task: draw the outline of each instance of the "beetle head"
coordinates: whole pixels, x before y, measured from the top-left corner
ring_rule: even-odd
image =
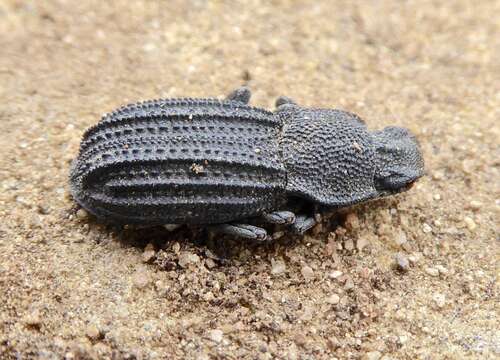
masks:
[[[404,128],[390,126],[373,133],[374,138],[378,164],[375,176],[375,187],[382,197],[383,196],[408,190],[416,180],[424,175],[424,161],[417,141],[414,135],[408,130]]]

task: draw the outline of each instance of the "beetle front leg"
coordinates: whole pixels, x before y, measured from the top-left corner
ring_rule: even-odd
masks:
[[[256,241],[265,241],[269,238],[266,230],[262,228],[251,225],[245,224],[222,224],[211,227],[214,231],[220,233],[238,237]]]
[[[296,218],[295,214],[293,212],[289,211],[274,211],[276,212],[266,213],[262,215],[262,219],[266,222],[273,224],[278,224],[287,225],[292,224],[295,222]]]
[[[316,223],[316,221],[314,217],[306,215],[299,215],[296,217],[296,221],[292,224],[292,229],[297,233],[301,235],[313,227]]]
[[[239,102],[243,104],[248,104],[251,97],[251,92],[249,88],[244,86],[241,87],[236,89],[229,94],[226,98],[226,100],[230,100]]]
[[[290,98],[285,96],[280,96],[276,99],[275,104],[276,108],[278,108],[286,105],[297,106],[296,102]]]

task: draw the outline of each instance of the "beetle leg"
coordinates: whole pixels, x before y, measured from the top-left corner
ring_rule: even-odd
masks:
[[[284,105],[297,105],[295,101],[288,97],[284,96],[280,96],[276,99],[275,104],[276,108],[278,108]]]
[[[251,240],[260,241],[264,241],[268,239],[268,235],[265,229],[258,227],[246,224],[222,224],[213,227],[214,230],[221,233]]]
[[[226,100],[230,100],[239,102],[244,104],[248,104],[251,96],[251,92],[249,88],[244,86],[243,86],[236,89],[229,94],[226,98]]]
[[[296,217],[294,213],[289,211],[274,211],[276,212],[266,213],[262,215],[263,220],[269,223],[276,224],[283,224],[287,225],[292,224],[295,222]]]
[[[315,218],[310,216],[304,215],[297,215],[295,223],[292,224],[292,227],[295,232],[299,234],[302,234],[313,227],[316,223],[316,222]]]

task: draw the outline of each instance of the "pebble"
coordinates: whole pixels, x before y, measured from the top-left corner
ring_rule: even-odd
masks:
[[[92,324],[88,326],[86,330],[86,335],[89,339],[93,340],[97,340],[101,337],[101,333],[97,326]]]
[[[404,231],[400,231],[395,238],[395,241],[397,245],[401,246],[407,242],[407,237],[405,232]]]
[[[352,290],[354,288],[354,284],[353,280],[349,277],[350,278],[347,278],[345,283],[344,288],[346,291]]]
[[[146,287],[149,283],[150,279],[147,273],[143,270],[137,270],[134,274],[132,278],[133,283],[137,288],[142,289]]]
[[[210,291],[209,291],[203,295],[203,299],[207,302],[209,302],[215,299],[215,298],[214,294]]]
[[[472,200],[469,204],[470,209],[476,211],[480,209],[483,205],[482,203],[478,201]]]
[[[473,231],[475,230],[477,226],[473,219],[469,217],[465,217],[464,220],[465,224],[469,231]]]
[[[271,274],[276,275],[278,275],[283,273],[286,271],[286,267],[285,263],[281,260],[277,260],[271,259],[271,264],[272,268],[271,270]]]
[[[344,245],[344,249],[348,251],[350,251],[354,250],[354,243],[352,239],[349,239],[345,241]]]
[[[426,273],[431,276],[435,277],[439,276],[439,270],[435,268],[429,267],[428,266],[425,270]]]
[[[181,267],[185,268],[192,264],[198,263],[200,260],[199,256],[198,255],[187,252],[183,252],[185,253],[180,254],[178,259],[178,263]]]
[[[378,351],[372,351],[365,353],[362,358],[364,360],[378,360],[380,359],[382,354]]]
[[[397,253],[395,256],[395,261],[398,269],[405,272],[408,271],[409,267],[409,261],[407,257],[402,253]]]
[[[40,315],[38,311],[35,311],[25,317],[24,319],[24,323],[29,326],[39,326],[41,323],[41,319]]]
[[[412,264],[416,264],[420,259],[420,253],[415,253],[411,255],[408,258],[408,259]]]
[[[218,329],[213,329],[215,330],[210,330],[208,334],[209,339],[215,342],[215,343],[219,343],[222,341],[223,337],[223,333],[222,331]]]
[[[358,217],[356,213],[350,213],[346,215],[345,225],[346,229],[351,230],[349,231],[355,230],[359,228],[359,221]]]
[[[439,274],[446,275],[448,273],[448,269],[442,265],[436,265],[435,268],[436,269],[438,270]]]
[[[339,295],[335,294],[333,294],[325,301],[328,303],[334,305],[338,304],[340,302],[340,298]]]
[[[433,299],[436,304],[439,308],[443,308],[445,306],[446,302],[446,298],[444,294],[437,293],[433,295]]]
[[[423,232],[426,233],[430,233],[432,231],[432,227],[429,224],[425,223],[422,226]]]
[[[176,242],[172,245],[172,249],[174,253],[178,254],[180,250],[180,244],[177,242]]]
[[[314,272],[312,268],[306,265],[302,267],[301,271],[302,275],[306,281],[311,281],[314,277]]]
[[[337,279],[344,274],[342,273],[344,272],[337,270],[332,271],[329,275],[329,277],[332,279]]]
[[[216,264],[214,260],[210,258],[208,258],[205,260],[205,264],[208,269],[212,269],[217,266],[216,265]]]
[[[362,237],[358,239],[356,243],[356,246],[359,251],[361,251],[370,243],[368,239],[366,237]]]
[[[84,209],[83,208],[79,209],[76,213],[76,217],[81,220],[83,220],[87,218],[88,216],[88,212]]]
[[[143,254],[142,255],[142,261],[145,263],[147,263],[154,259],[155,255],[156,257],[156,253],[154,247],[155,246],[151,243],[148,243],[144,250]]]
[[[402,345],[406,344],[408,342],[409,338],[407,335],[400,335],[398,339],[398,343]]]

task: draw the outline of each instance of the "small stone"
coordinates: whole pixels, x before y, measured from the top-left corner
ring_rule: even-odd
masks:
[[[350,213],[346,215],[345,225],[346,229],[350,230],[351,231],[355,230],[359,228],[359,221],[358,217],[356,213]]]
[[[408,257],[408,258],[411,263],[414,264],[418,263],[421,257],[421,253],[417,252],[412,254]]]
[[[403,231],[401,231],[396,235],[395,240],[396,244],[400,246],[401,246],[407,242],[407,237],[405,232]]]
[[[465,224],[469,231],[473,231],[475,230],[477,226],[473,219],[469,217],[465,217],[464,220]]]
[[[92,324],[88,326],[86,330],[86,335],[89,339],[93,340],[97,340],[101,338],[101,333],[97,326],[93,324]]]
[[[354,249],[354,243],[352,239],[349,239],[344,242],[344,249],[348,251],[353,251]]]
[[[330,236],[327,243],[325,246],[324,250],[324,254],[327,256],[331,256],[335,253],[336,249],[336,245],[335,242],[330,240]]]
[[[185,253],[180,254],[178,259],[178,263],[181,267],[185,268],[192,264],[198,263],[200,260],[199,256],[198,255],[187,252],[183,252]]]
[[[335,305],[339,303],[340,302],[340,298],[339,295],[335,294],[332,294],[331,296],[327,298],[326,302],[330,304]]]
[[[438,270],[439,274],[446,275],[448,273],[448,269],[445,267],[441,265],[436,265],[435,268],[436,269]]]
[[[445,295],[443,294],[438,293],[433,295],[433,299],[436,304],[439,308],[443,308],[445,306],[446,300]]]
[[[212,269],[217,266],[216,265],[216,264],[214,260],[210,258],[208,258],[205,260],[205,264],[208,269]]]
[[[338,338],[334,336],[331,337],[327,339],[327,344],[328,348],[332,351],[334,351],[341,347],[342,345]]]
[[[472,200],[469,204],[469,208],[474,211],[480,210],[483,205],[482,203],[478,201]]]
[[[172,245],[172,249],[174,253],[178,254],[180,250],[180,244],[177,242],[176,242]]]
[[[271,274],[276,275],[278,275],[283,273],[286,271],[286,267],[285,263],[281,260],[277,260],[271,259],[271,265],[272,269],[271,270]]]
[[[397,253],[395,256],[395,260],[397,268],[402,271],[405,272],[409,270],[409,261],[407,257],[403,254],[401,253]]]
[[[343,272],[338,270],[336,270],[332,271],[329,275],[329,278],[333,279],[337,279],[344,274],[343,273]]]
[[[93,347],[93,350],[103,357],[100,358],[105,357],[101,355],[103,355],[108,354],[111,350],[109,346],[101,342],[97,342]]]
[[[262,353],[267,353],[268,351],[268,346],[265,342],[261,342],[258,347],[259,351]]]
[[[223,333],[222,331],[218,329],[213,329],[215,330],[210,330],[208,333],[208,338],[216,343],[220,343],[222,341],[223,337]]]
[[[379,360],[381,356],[381,353],[378,351],[372,351],[365,353],[362,358],[364,360]]]
[[[88,216],[88,212],[84,209],[83,208],[79,209],[76,213],[76,217],[80,220],[83,220],[87,218]]]
[[[203,299],[207,302],[209,302],[213,300],[214,300],[215,296],[214,295],[211,291],[209,291],[203,295]]]
[[[137,270],[134,274],[132,278],[133,283],[137,288],[142,289],[146,287],[149,283],[150,279],[146,271],[142,270]]]
[[[445,173],[444,175],[444,171],[440,170],[436,170],[432,175],[433,179],[436,180],[440,180],[444,179]]]
[[[352,279],[353,278],[348,277],[346,280],[345,284],[344,285],[344,289],[347,291],[349,291],[353,289],[354,287],[354,283]]]
[[[289,360],[297,360],[298,358],[297,351],[297,347],[293,342],[288,348],[287,357],[285,357]]]
[[[311,281],[314,277],[314,272],[312,268],[306,265],[302,267],[301,271],[302,275],[306,281]]]
[[[29,326],[38,327],[41,325],[41,319],[39,311],[36,310],[31,313],[24,318],[24,323]]]
[[[143,50],[146,52],[151,52],[155,50],[157,46],[156,45],[155,43],[150,42],[143,45]]]
[[[359,251],[361,251],[370,243],[368,239],[366,237],[362,237],[358,239],[356,243],[356,246]]]
[[[154,246],[152,243],[148,243],[144,250],[143,254],[142,255],[142,260],[144,263],[148,263],[153,260],[156,255],[155,248],[154,250]]]
[[[432,231],[432,227],[429,224],[425,223],[422,226],[423,232],[426,233],[430,233]]]
[[[409,339],[410,338],[406,335],[400,335],[398,339],[398,343],[401,345],[403,345],[407,343]]]
[[[439,272],[438,269],[430,267],[427,267],[425,270],[426,273],[431,276],[435,277],[439,276]]]

